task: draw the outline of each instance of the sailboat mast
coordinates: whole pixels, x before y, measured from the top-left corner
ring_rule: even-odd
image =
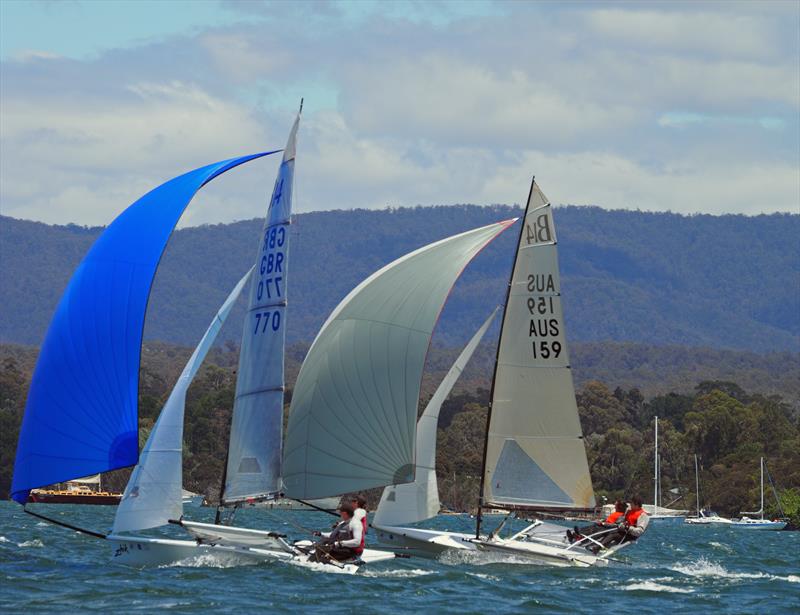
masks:
[[[658,416],[655,416],[655,431],[654,466],[654,503],[653,514],[656,514],[658,508],[659,472],[658,440]]]
[[[696,483],[696,499],[697,517],[700,518],[700,507],[699,480],[698,461],[696,453],[694,456],[695,467]]]
[[[760,515],[762,521],[764,518],[764,459],[765,458],[761,457],[760,462]]]
[[[521,241],[530,204],[535,184],[535,176],[533,176],[524,212],[520,220],[520,229],[515,246],[515,254],[509,275],[500,327],[500,332],[498,337],[492,381],[490,389],[485,429],[485,434],[481,474],[478,507],[476,518],[476,538],[480,538],[480,531],[482,520],[482,510],[484,495],[487,454],[489,442],[489,430],[491,422],[493,400],[496,382],[502,337],[513,282],[513,278],[519,256],[519,245]]]

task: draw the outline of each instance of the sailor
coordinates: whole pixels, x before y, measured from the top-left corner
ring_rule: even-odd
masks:
[[[641,496],[634,496],[630,502],[630,508],[625,514],[618,530],[598,538],[603,547],[607,548],[614,545],[637,540],[645,531],[649,523],[649,516],[644,510],[642,506],[643,502]],[[599,546],[596,546],[595,551],[599,550]]]
[[[366,537],[368,530],[368,523],[366,507],[366,499],[363,494],[359,493],[351,498],[351,503],[354,509],[354,518],[357,520],[362,522],[363,532],[364,537]]]
[[[604,532],[609,529],[623,522],[625,514],[627,510],[627,503],[622,500],[617,500],[614,506],[614,510],[604,521],[594,523],[591,525],[578,528],[577,526],[572,530],[567,530],[566,534],[569,541],[571,543],[600,532]]]
[[[364,542],[363,523],[354,519],[354,507],[348,502],[344,502],[339,508],[341,520],[327,536],[323,534],[324,538],[317,545],[311,560],[319,562],[328,562],[332,560],[341,562],[358,558],[364,550]]]

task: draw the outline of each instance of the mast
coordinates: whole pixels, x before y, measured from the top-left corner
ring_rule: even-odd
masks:
[[[697,517],[700,518],[700,503],[699,480],[698,461],[696,453],[694,456],[695,467],[696,481],[696,499]]]
[[[655,416],[655,435],[654,440],[655,444],[654,451],[654,503],[653,514],[656,514],[658,507],[659,475],[658,439],[658,416]]]
[[[220,492],[220,507],[238,506],[244,501],[272,499],[281,491],[281,459],[285,385],[284,358],[286,326],[290,232],[296,141],[301,116],[299,110],[289,134],[266,213],[255,257],[255,270],[250,286],[248,303],[243,325],[234,400],[224,474]]]
[[[480,529],[482,521],[482,510],[484,494],[487,455],[489,440],[489,431],[491,420],[493,401],[497,375],[501,343],[513,280],[514,273],[519,256],[519,245],[521,241],[535,183],[535,176],[533,176],[525,209],[520,221],[521,225],[515,249],[515,256],[510,270],[503,311],[500,322],[500,330],[497,343],[496,354],[492,380],[489,397],[486,422],[479,495],[478,508],[476,518],[476,538],[480,538]]]
[[[762,521],[764,518],[764,459],[765,458],[761,457],[760,462],[760,517]]]

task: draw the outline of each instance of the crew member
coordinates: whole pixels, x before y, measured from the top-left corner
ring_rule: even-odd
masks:
[[[354,518],[362,522],[363,534],[365,539],[368,532],[368,523],[366,507],[366,499],[363,494],[359,493],[351,498],[351,503],[354,509]]]
[[[598,538],[598,542],[604,547],[607,548],[614,545],[637,540],[645,531],[649,522],[649,516],[644,510],[642,506],[642,497],[636,496],[631,499],[631,505],[629,509],[625,514],[618,530]],[[600,546],[596,545],[592,550],[599,551]]]
[[[571,543],[583,539],[588,536],[591,536],[599,532],[604,532],[622,522],[628,505],[622,500],[617,500],[614,506],[614,510],[603,522],[596,522],[591,525],[578,528],[577,526],[572,530],[566,530],[567,537]]]
[[[332,559],[340,562],[357,558],[362,554],[364,547],[363,523],[354,519],[354,510],[351,504],[347,502],[341,505],[339,509],[341,520],[328,535],[319,542],[312,557],[313,561],[322,562],[327,562]]]

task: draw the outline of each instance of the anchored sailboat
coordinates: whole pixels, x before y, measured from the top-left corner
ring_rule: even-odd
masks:
[[[741,513],[742,515],[740,519],[732,521],[731,527],[743,529],[760,530],[782,530],[788,525],[786,521],[778,519],[773,520],[765,519],[764,515],[765,511],[764,502],[764,478],[765,462],[763,456],[760,459],[760,507],[758,511]],[[747,515],[759,515],[756,519],[751,518]]]
[[[696,485],[696,516],[692,517],[685,517],[684,523],[695,525],[711,525],[715,524],[722,525],[730,525],[732,521],[719,515],[712,510],[702,509],[700,504],[699,473],[698,458],[695,453],[694,458]]]
[[[645,505],[644,507],[650,516],[650,521],[679,521],[686,517],[687,510],[672,509],[667,506],[662,506],[661,498],[662,496],[661,473],[661,458],[659,452],[659,427],[658,416],[655,416],[654,421],[654,494],[652,507]]]

